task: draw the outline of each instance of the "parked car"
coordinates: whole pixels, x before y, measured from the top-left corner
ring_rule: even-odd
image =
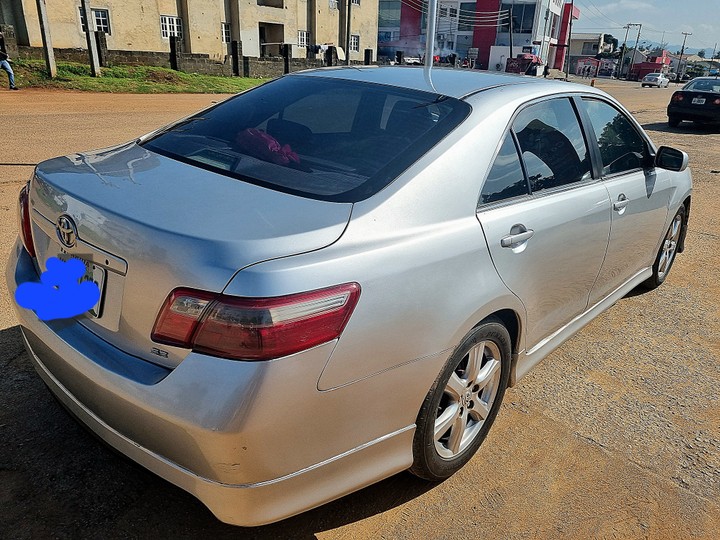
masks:
[[[302,512],[404,470],[435,482],[451,476],[475,454],[495,419],[506,390],[596,316],[638,286],[659,287],[683,249],[691,199],[691,178],[685,152],[655,145],[624,107],[602,91],[584,85],[469,70],[435,70],[430,82],[420,67],[351,67],[298,72],[267,83],[139,139],[112,148],[60,157],[39,164],[19,198],[20,233],[5,274],[12,296],[21,283],[37,282],[54,256],[82,259],[102,294],[96,309],[72,319],[40,320],[32,310],[14,306],[32,363],[59,401],[108,444],[200,499],[222,521],[248,526],[264,524]]]
[[[661,73],[649,73],[642,79],[641,84],[642,87],[656,87],[661,88],[669,86],[670,79],[665,75]]]
[[[720,77],[697,77],[687,84],[680,90],[674,93],[667,107],[668,123],[670,127],[677,127],[681,121],[685,120],[703,123],[720,123]]]

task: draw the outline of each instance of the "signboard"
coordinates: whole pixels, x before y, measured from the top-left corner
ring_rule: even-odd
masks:
[[[468,58],[471,59],[477,59],[479,50],[477,49],[479,48],[469,48],[467,54]]]
[[[562,12],[563,4],[565,4],[565,0],[551,0],[550,5],[550,10],[551,12],[559,15]]]

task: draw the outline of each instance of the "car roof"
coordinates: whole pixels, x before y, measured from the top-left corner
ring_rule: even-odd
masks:
[[[562,81],[549,80],[536,77],[468,69],[440,68],[433,68],[431,74],[432,85],[426,78],[424,68],[412,66],[343,66],[317,69],[293,73],[291,76],[302,76],[323,77],[375,83],[435,93],[461,99],[483,90],[505,86],[535,85],[533,89],[538,90],[544,85],[548,91],[567,91],[574,87],[588,88],[584,85],[576,85]]]

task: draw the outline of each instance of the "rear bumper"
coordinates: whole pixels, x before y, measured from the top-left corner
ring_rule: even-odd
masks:
[[[668,117],[675,117],[684,120],[704,122],[720,122],[720,107],[716,107],[715,110],[709,109],[705,109],[698,107],[688,107],[668,106],[667,111]]]
[[[411,399],[407,412],[395,413],[382,400],[372,399],[374,378],[330,392],[318,392],[316,383],[334,345],[330,343],[291,357],[269,362],[235,362],[192,353],[173,371],[132,357],[101,340],[75,320],[42,322],[31,311],[15,307],[31,360],[48,387],[75,416],[110,445],[158,475],[196,496],[223,522],[246,526],[262,525],[305,511],[408,468],[412,462],[413,421],[418,409]],[[31,260],[18,241],[11,255],[6,275],[11,296],[19,284],[37,277]]]

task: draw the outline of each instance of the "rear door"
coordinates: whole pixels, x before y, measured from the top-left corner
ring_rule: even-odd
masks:
[[[503,281],[522,301],[527,311],[526,330],[528,350],[532,348],[586,309],[590,292],[600,270],[607,246],[610,226],[610,203],[606,188],[592,176],[590,154],[571,99],[563,97],[533,103],[518,113],[504,140],[482,189],[477,214],[485,235],[494,264]]]
[[[590,303],[594,304],[619,287],[639,271],[653,264],[660,238],[664,231],[672,187],[671,172],[654,167],[647,140],[631,120],[620,110],[608,102],[594,98],[583,98],[580,102],[585,111],[597,143],[601,165],[601,176],[609,194],[612,205],[610,238],[607,255],[596,284],[591,294]]]

